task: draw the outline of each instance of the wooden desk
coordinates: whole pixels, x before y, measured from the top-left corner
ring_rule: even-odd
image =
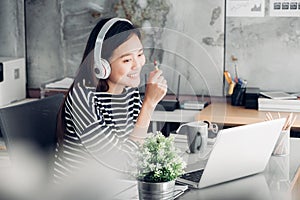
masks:
[[[291,149],[289,156],[271,156],[268,164],[263,172],[258,174],[231,181],[224,183],[201,189],[190,189],[176,199],[180,200],[201,199],[242,199],[255,200],[259,199],[266,200],[280,199],[289,200],[298,200],[300,196],[300,173],[299,169],[300,163],[300,139],[296,138],[290,139]],[[138,199],[138,190],[136,182],[132,181],[124,185],[127,187],[121,187],[116,191],[122,191],[116,199],[120,200],[131,199],[133,200]],[[206,160],[202,160],[195,154],[185,154],[181,155],[186,162],[192,164],[196,168],[203,166],[204,168]],[[184,143],[177,141],[177,147],[181,149],[184,153],[187,147]],[[223,161],[227,161],[225,157]],[[222,170],[222,166],[220,166],[220,170]]]
[[[266,199],[271,200],[276,199],[293,200],[300,199],[300,168],[299,170],[300,162],[300,139],[296,138],[292,138],[290,141],[290,156],[271,156],[269,163],[263,172],[255,175],[209,187],[201,189],[191,189],[178,198],[179,200],[192,199],[249,199],[253,200],[260,199]],[[225,157],[223,161],[227,161]]]
[[[266,113],[268,113],[264,111],[260,111],[253,109],[245,109],[244,107],[240,106],[233,106],[229,103],[223,102],[218,102],[214,103],[214,102],[208,106],[197,114],[196,116],[196,120],[206,120],[220,124],[224,124],[226,126],[234,126],[260,122],[264,121],[266,118]],[[292,128],[293,129],[300,129],[300,113],[293,113],[298,116],[297,117],[296,121]],[[288,116],[289,113],[285,112],[280,112],[280,116],[284,117]],[[270,112],[273,116],[277,118],[277,112]]]
[[[296,138],[290,138],[290,154],[287,156],[271,156],[271,157],[264,171],[255,175],[250,176],[201,189],[189,189],[176,199],[179,200],[209,199],[213,200],[226,199],[268,200],[298,200],[300,196],[299,190],[300,170],[299,172],[300,160],[300,139]],[[136,181],[119,181],[114,184],[115,193],[119,195],[112,199],[121,200],[126,199],[134,200],[138,199],[138,189]],[[206,164],[206,160],[201,159],[197,154],[186,154],[187,144],[177,137],[175,141],[176,146],[183,152],[182,157],[187,163],[192,164],[192,168],[204,167]],[[223,170],[221,165],[219,170]],[[224,158],[224,162],[226,162],[226,158]]]

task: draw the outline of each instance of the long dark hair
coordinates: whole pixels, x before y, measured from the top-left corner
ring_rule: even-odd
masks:
[[[66,95],[65,99],[72,92],[74,85],[79,82],[81,83],[84,81],[85,85],[91,87],[95,87],[97,92],[103,92],[108,91],[109,87],[106,79],[97,79],[94,72],[94,50],[97,37],[99,32],[105,23],[112,18],[106,18],[108,19],[103,19],[98,22],[91,32],[88,39],[81,63],[76,76],[73,83],[70,87]],[[108,60],[110,59],[112,55],[114,50],[123,43],[129,39],[132,34],[136,34],[141,39],[141,35],[138,29],[137,29],[131,24],[127,22],[123,21],[117,21],[107,32],[104,38],[101,54],[101,58]],[[65,101],[61,105],[57,118],[57,127],[56,131],[57,135],[57,138],[60,143],[63,141],[63,137],[66,131],[65,114]]]

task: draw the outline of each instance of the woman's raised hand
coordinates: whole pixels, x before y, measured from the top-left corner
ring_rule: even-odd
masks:
[[[150,72],[149,77],[147,83],[144,101],[144,103],[148,103],[154,107],[158,104],[159,100],[160,102],[166,94],[167,90],[167,82],[163,76],[162,74],[162,70],[158,70],[160,69]]]

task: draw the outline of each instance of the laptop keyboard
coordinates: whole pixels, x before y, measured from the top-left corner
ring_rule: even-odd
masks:
[[[194,182],[199,182],[203,173],[204,169],[202,169],[192,172],[187,173],[182,175],[181,177],[180,175],[180,178],[188,180]]]

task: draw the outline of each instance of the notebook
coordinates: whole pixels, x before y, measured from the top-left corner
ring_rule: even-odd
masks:
[[[194,188],[203,188],[248,176],[262,172],[265,168],[270,158],[283,126],[285,122],[285,118],[278,119],[251,124],[225,129],[219,131],[216,141],[204,168],[199,163],[199,168],[191,170],[194,166],[187,166],[187,173],[177,179],[177,182],[189,185]],[[198,180],[191,180],[198,178]],[[195,163],[191,164],[195,166]]]

